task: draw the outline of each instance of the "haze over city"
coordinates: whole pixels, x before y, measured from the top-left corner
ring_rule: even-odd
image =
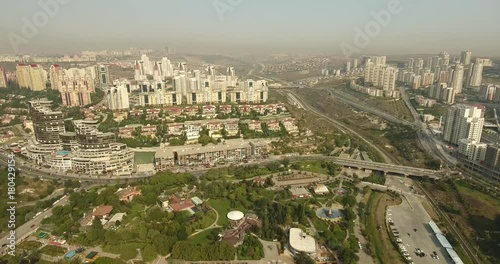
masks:
[[[0,264],[169,264],[430,264],[500,264],[500,71],[500,0],[308,0],[4,0],[0,6],[0,191]]]
[[[176,46],[179,52],[240,54],[293,52],[311,54],[320,53],[341,53],[339,46],[342,42],[352,43],[356,33],[354,27],[364,28],[367,22],[375,20],[371,13],[387,9],[388,1],[332,1],[328,0],[314,1],[244,1],[207,0],[203,1],[105,1],[91,0],[87,1],[66,1],[39,31],[28,43],[19,45],[19,52],[48,53],[55,54],[76,52],[86,49],[117,49],[130,47],[161,48],[167,45]],[[420,1],[398,0],[402,13],[393,14],[389,24],[381,29],[380,33],[370,39],[370,44],[362,49],[364,53],[387,54],[398,54],[419,53],[434,54],[436,50],[445,50],[456,55],[465,47],[475,51],[475,55],[492,56],[500,55],[496,47],[500,46],[500,36],[498,29],[500,18],[496,13],[500,8],[500,1],[436,1],[426,0]],[[43,10],[40,4],[51,1],[22,1],[9,0],[3,1],[0,13],[0,53],[15,53],[7,35],[11,33],[20,34],[24,24],[23,17],[32,21],[34,14]]]

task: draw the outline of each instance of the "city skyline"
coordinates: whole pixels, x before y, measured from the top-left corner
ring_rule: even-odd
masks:
[[[11,39],[17,40],[19,53],[69,53],[89,49],[121,49],[133,46],[158,49],[173,45],[180,52],[240,54],[261,53],[327,53],[342,54],[341,43],[353,44],[359,28],[363,31],[368,23],[378,21],[374,14],[383,14],[390,4],[397,4],[397,12],[392,14],[386,25],[381,25],[379,34],[371,34],[367,45],[357,46],[362,53],[385,54],[393,55],[413,53],[433,53],[437,50],[446,50],[452,54],[459,54],[464,49],[472,50],[474,56],[500,56],[495,49],[500,43],[495,26],[500,19],[493,14],[500,6],[498,1],[485,1],[480,3],[465,1],[455,1],[452,10],[447,2],[397,0],[389,1],[354,1],[339,3],[332,1],[319,1],[314,4],[303,1],[275,1],[271,3],[260,1],[230,1],[222,0],[208,1],[156,2],[149,7],[138,1],[90,1],[46,0],[42,1],[8,1],[3,4],[5,12],[0,18],[0,53],[15,53]],[[33,24],[37,32],[27,36],[22,31],[28,21],[42,17],[42,12],[48,20]]]

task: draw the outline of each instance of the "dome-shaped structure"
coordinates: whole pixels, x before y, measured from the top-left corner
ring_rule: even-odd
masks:
[[[232,221],[240,221],[242,218],[243,220],[244,214],[240,211],[232,211],[227,214],[227,218]]]

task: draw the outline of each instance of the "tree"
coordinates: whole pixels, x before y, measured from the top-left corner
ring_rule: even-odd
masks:
[[[158,254],[154,246],[147,244],[144,248],[142,253],[143,259],[146,262],[150,262],[157,258]]]
[[[297,254],[295,258],[294,259],[296,264],[315,264],[315,261],[312,259],[306,254],[302,252],[298,254]]]
[[[285,168],[289,168],[288,167],[290,164],[290,160],[288,158],[284,158],[282,161],[282,165],[283,164]]]
[[[348,196],[343,197],[341,201],[341,202],[345,207],[349,207],[354,206],[357,202],[355,197],[351,195],[346,195]]]

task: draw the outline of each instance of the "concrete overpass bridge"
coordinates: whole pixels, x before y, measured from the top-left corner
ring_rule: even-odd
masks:
[[[327,156],[293,156],[288,159],[293,160],[313,160],[322,159],[330,161],[345,167],[377,171],[383,172],[385,174],[389,173],[394,174],[405,176],[427,177],[432,178],[438,179],[445,175],[445,172],[442,170],[432,170],[406,166],[383,163],[361,160],[353,159],[349,159]]]

